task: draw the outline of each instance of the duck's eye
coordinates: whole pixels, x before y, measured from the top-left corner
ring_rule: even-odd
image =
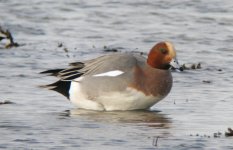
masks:
[[[167,54],[168,53],[167,49],[161,48],[160,50],[162,54]]]

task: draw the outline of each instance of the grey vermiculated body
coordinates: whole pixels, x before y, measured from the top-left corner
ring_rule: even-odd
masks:
[[[146,62],[146,58],[140,55],[126,54],[115,54],[113,55],[109,55],[100,57],[100,58],[84,62],[85,67],[78,71],[83,72],[85,77],[80,81],[79,80],[81,90],[84,94],[88,96],[87,98],[91,100],[98,101],[98,97],[107,93],[116,92],[114,91],[121,92],[125,92],[128,87],[134,87],[139,88],[136,90],[146,89],[147,95],[150,95],[164,97],[168,94],[171,88],[172,84],[172,79],[170,71],[157,69],[150,67]],[[125,73],[115,77],[105,76],[96,77],[95,75],[110,71],[114,71],[115,70],[119,70]],[[140,70],[140,73],[136,73]]]

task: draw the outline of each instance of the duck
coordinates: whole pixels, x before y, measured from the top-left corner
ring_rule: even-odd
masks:
[[[58,77],[59,80],[51,84],[45,85],[44,87],[57,92],[65,96],[72,103],[80,109],[84,109],[100,111],[117,111],[140,110],[147,110],[167,96],[171,90],[173,82],[171,71],[172,68],[178,71],[183,71],[179,64],[176,55],[176,51],[172,43],[168,41],[163,41],[154,45],[149,52],[147,58],[141,54],[129,53],[116,53],[104,55],[93,59],[71,63],[69,68],[61,69],[52,69],[41,72],[50,75]]]

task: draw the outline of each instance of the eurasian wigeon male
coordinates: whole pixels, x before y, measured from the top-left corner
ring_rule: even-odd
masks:
[[[81,62],[71,63],[72,67],[67,69],[57,69],[45,71],[41,73],[49,73],[59,78],[59,81],[58,81],[45,87],[56,91],[66,96],[69,100],[80,108],[94,110],[106,111],[121,110],[131,110],[148,109],[168,95],[171,89],[173,80],[170,69],[172,67],[178,70],[182,70],[177,61],[176,56],[176,52],[171,42],[159,42],[150,51],[147,59],[140,54],[126,53],[118,53],[102,56],[94,59]]]

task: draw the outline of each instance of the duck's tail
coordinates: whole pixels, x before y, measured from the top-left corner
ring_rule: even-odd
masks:
[[[45,88],[56,91],[61,94],[68,98],[69,100],[69,93],[70,87],[72,80],[73,80],[83,75],[83,72],[80,72],[80,68],[81,70],[84,66],[84,63],[82,62],[74,62],[76,63],[72,63],[69,65],[73,67],[66,69],[57,69],[47,70],[39,73],[44,74],[46,74],[51,76],[55,76],[59,78],[59,80],[58,81],[51,84],[45,85],[39,87]]]
[[[64,80],[59,80],[51,84],[39,86],[42,88],[46,88],[50,90],[53,90],[63,95],[69,99],[69,92],[71,81],[67,80],[63,81]],[[51,76],[58,76],[59,72],[60,72],[65,69],[54,69],[52,70],[47,70],[39,73],[43,74],[47,74]]]

